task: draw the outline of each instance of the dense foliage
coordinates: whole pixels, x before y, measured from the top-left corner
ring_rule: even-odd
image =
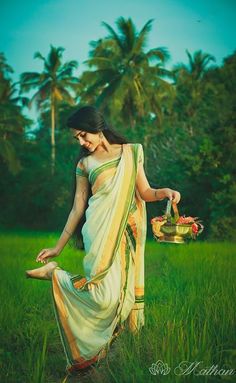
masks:
[[[151,185],[155,187],[170,187],[180,191],[183,196],[179,208],[182,214],[202,217],[206,229],[203,238],[233,240],[236,236],[235,208],[236,204],[236,188],[234,160],[236,156],[236,113],[235,109],[236,67],[236,52],[225,58],[221,66],[215,66],[213,56],[200,50],[191,55],[187,50],[187,64],[176,65],[170,70],[164,69],[170,55],[165,47],[156,47],[146,52],[145,48],[152,21],[148,21],[138,34],[132,20],[120,17],[117,21],[117,31],[104,22],[109,33],[107,37],[90,43],[92,48],[87,61],[88,68],[77,79],[72,71],[78,66],[75,60],[63,64],[63,48],[52,47],[46,60],[39,52],[34,56],[45,61],[42,73],[23,73],[20,77],[20,88],[11,79],[12,68],[7,64],[4,54],[0,54],[0,167],[2,175],[0,182],[2,207],[0,223],[3,228],[24,228],[61,230],[70,211],[74,190],[76,161],[79,149],[78,144],[73,141],[65,124],[68,115],[80,105],[91,104],[99,107],[113,127],[122,133],[132,142],[142,142],[145,153],[145,169]],[[24,116],[27,112],[26,106],[37,100],[39,110],[38,129],[29,134],[30,120]],[[161,214],[166,202],[148,204],[148,219]],[[30,100],[23,94],[32,89],[36,92]]]

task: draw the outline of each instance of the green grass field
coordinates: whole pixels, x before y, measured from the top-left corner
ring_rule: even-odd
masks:
[[[236,244],[228,243],[190,243],[185,245],[165,244],[157,244],[154,240],[147,242],[145,260],[145,326],[139,335],[134,336],[125,330],[111,347],[111,353],[95,368],[91,368],[87,375],[80,377],[67,376],[65,370],[66,362],[54,315],[51,298],[51,282],[25,278],[25,270],[40,266],[34,261],[40,249],[54,246],[59,235],[55,233],[29,232],[14,233],[3,231],[0,235],[1,247],[1,307],[0,334],[1,338],[0,353],[0,383],[18,383],[107,382],[127,383],[156,382],[236,382],[236,376],[209,373],[209,367],[218,365],[218,369],[236,369],[236,360],[235,306]],[[61,267],[73,273],[82,273],[82,263],[83,253],[73,249],[68,244],[62,254],[56,259]],[[165,375],[154,375],[155,369],[150,372],[149,368],[159,360],[168,365],[171,371]],[[183,365],[184,360],[188,366],[194,369],[188,373]],[[202,370],[208,368],[208,374]]]

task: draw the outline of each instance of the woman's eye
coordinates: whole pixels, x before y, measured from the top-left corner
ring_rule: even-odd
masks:
[[[86,133],[82,134],[80,134],[73,137],[77,140],[78,140],[80,136],[81,137],[84,138],[86,135]]]

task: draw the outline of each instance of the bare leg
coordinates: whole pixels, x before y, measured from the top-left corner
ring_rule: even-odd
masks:
[[[54,261],[52,261],[41,267],[36,269],[30,270],[26,270],[26,276],[27,278],[31,278],[47,280],[51,280],[53,271],[58,265],[58,263]]]

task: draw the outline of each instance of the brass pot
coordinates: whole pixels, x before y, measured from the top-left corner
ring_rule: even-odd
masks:
[[[185,239],[192,238],[196,238],[196,235],[200,234],[203,230],[203,225],[198,224],[198,230],[197,234],[193,233],[192,224],[175,224],[171,223],[172,218],[171,213],[171,207],[173,208],[175,221],[177,221],[179,217],[179,213],[178,210],[177,205],[168,200],[166,210],[165,216],[166,218],[166,222],[159,221],[157,222],[153,222],[152,227],[153,233],[155,238],[158,242],[177,243],[185,243]]]

